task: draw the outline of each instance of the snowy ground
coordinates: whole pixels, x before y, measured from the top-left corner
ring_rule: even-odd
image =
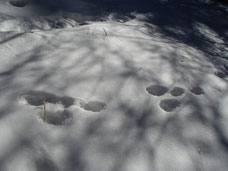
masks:
[[[185,32],[177,27],[166,27],[167,35],[157,23],[152,20],[154,13],[140,14],[135,12],[131,13],[131,17],[121,18],[116,14],[106,15],[105,11],[97,15],[84,15],[70,11],[53,11],[31,4],[24,7],[14,7],[5,1],[0,1],[0,66],[0,171],[97,171],[228,171],[228,93],[227,32],[217,33],[203,22],[195,21],[194,30],[201,39],[201,46],[189,44],[173,35],[181,35],[186,38]],[[217,22],[227,28],[222,17]],[[45,102],[46,122],[43,121],[43,112]],[[33,8],[42,9],[37,11]]]

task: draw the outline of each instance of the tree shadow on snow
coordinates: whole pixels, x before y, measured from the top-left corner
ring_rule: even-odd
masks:
[[[41,99],[53,104],[62,103],[67,109],[75,102],[73,97],[58,96],[53,93],[49,93],[50,88],[56,92],[64,92],[70,88],[88,84],[88,80],[93,81],[91,92],[87,93],[92,97],[100,89],[104,80],[112,81],[116,77],[120,77],[122,81],[114,88],[105,86],[112,93],[106,98],[106,103],[117,100],[119,109],[115,114],[103,113],[99,115],[94,115],[85,120],[81,117],[73,113],[65,113],[68,119],[74,114],[77,127],[73,130],[57,127],[53,129],[68,130],[64,134],[54,140],[47,136],[46,129],[40,130],[33,121],[24,121],[22,128],[17,130],[16,124],[10,126],[18,135],[14,138],[15,144],[10,146],[0,157],[0,170],[3,170],[6,163],[12,159],[15,154],[25,154],[20,149],[30,149],[29,156],[37,170],[92,170],[96,168],[100,170],[105,167],[112,171],[125,170],[134,161],[145,161],[144,165],[152,170],[157,169],[156,163],[159,159],[160,147],[168,139],[168,144],[177,143],[179,148],[184,147],[184,152],[189,158],[186,162],[193,163],[194,170],[202,170],[202,159],[213,158],[223,152],[225,161],[227,159],[228,141],[225,133],[226,129],[221,123],[223,119],[219,110],[219,102],[215,103],[211,101],[208,106],[209,113],[204,111],[202,101],[191,94],[182,103],[191,107],[192,111],[184,114],[181,107],[169,113],[164,111],[163,119],[156,110],[160,109],[151,94],[147,92],[145,87],[142,83],[150,81],[157,85],[162,85],[155,73],[132,62],[122,53],[123,49],[117,45],[118,50],[113,50],[106,42],[98,44],[98,37],[94,36],[90,41],[80,40],[74,35],[59,41],[57,32],[54,41],[43,36],[43,40],[47,42],[45,46],[40,46],[32,50],[33,54],[4,72],[0,73],[1,82],[0,86],[1,92],[0,98],[9,102],[0,109],[1,119],[5,119],[9,113],[17,113],[15,107],[17,103],[16,98],[22,91],[38,89],[43,86],[45,91],[28,91],[25,98],[30,105],[38,106],[42,105]],[[211,26],[211,22],[207,18],[203,21],[203,17],[208,17],[205,11],[193,13],[187,10],[195,11],[195,7],[178,4],[172,1],[166,6],[159,3],[151,9],[154,16],[148,19],[146,27],[153,33],[151,24],[159,26],[159,30],[165,36],[199,48],[208,55],[214,53],[209,47],[213,45],[202,40],[202,34],[193,29],[196,21],[202,23],[213,30],[226,40],[224,30],[227,25],[220,24]],[[186,64],[180,67],[176,53],[161,54],[161,47],[150,47],[149,51],[158,53],[162,62],[158,66],[163,67],[163,61],[168,62],[175,73],[180,75],[180,79],[190,83],[187,74],[198,78],[206,75],[199,72],[192,72],[195,68]],[[130,101],[135,99],[122,100],[123,88],[129,86],[129,81],[137,86],[135,93],[146,95],[145,101],[136,103],[144,105],[131,106]],[[113,69],[113,64],[105,63],[105,57],[114,53],[124,70]],[[50,62],[48,66],[38,62],[47,60],[42,57],[54,51],[58,51],[52,54],[56,60]],[[81,47],[88,49],[80,57],[72,59],[67,57],[82,49]],[[148,50],[148,43],[137,42],[134,38],[134,43],[143,49]],[[92,103],[94,110],[98,110],[106,105],[102,103]],[[173,32],[167,29],[179,27],[185,34]],[[51,118],[50,120],[58,125],[62,125],[62,119]],[[98,46],[108,50],[106,54],[100,55]],[[55,154],[59,154],[65,164],[59,164]],[[68,73],[74,73],[73,75],[67,74],[65,70],[60,67],[68,61],[66,68]],[[172,150],[167,149],[165,154],[172,158]],[[96,67],[100,68],[98,76],[93,72]],[[212,132],[213,140],[207,137],[207,132]],[[222,18],[223,14],[218,12],[213,14]],[[31,53],[24,52],[17,56],[25,56]],[[86,123],[84,128],[80,127],[82,120]],[[91,103],[87,104],[83,108],[90,109]],[[205,5],[205,8],[211,8],[211,5]],[[30,130],[27,134],[23,134],[26,130]],[[75,43],[74,47],[67,45]],[[31,79],[25,83],[27,77]],[[106,163],[107,159],[112,164]],[[110,75],[109,70],[114,71]],[[168,93],[167,88],[164,93]]]

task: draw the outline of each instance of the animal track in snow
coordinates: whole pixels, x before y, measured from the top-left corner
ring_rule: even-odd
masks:
[[[161,100],[159,104],[160,108],[167,112],[171,112],[178,108],[182,103],[178,100],[173,98],[171,99],[165,99]],[[164,86],[158,85],[152,85],[148,87],[147,86],[146,90],[148,93],[154,96],[162,96],[168,92],[169,90],[170,89]],[[171,95],[175,97],[181,96],[185,93],[185,89],[181,87],[175,86],[170,92]],[[191,93],[195,94],[196,95],[200,95],[205,94],[204,90],[201,88],[196,86],[191,89]]]
[[[80,104],[80,107],[84,109],[84,110],[96,112],[100,112],[101,110],[105,109],[107,105],[103,102],[97,101],[89,101],[88,103],[84,102]]]
[[[100,111],[105,109],[107,105],[103,102],[97,101],[92,101],[86,102],[80,99],[73,98],[68,96],[63,96],[61,97],[51,93],[42,91],[29,91],[25,93],[20,96],[29,104],[36,107],[40,106],[39,108],[43,110],[38,113],[39,117],[43,120],[44,111],[45,109],[46,117],[46,123],[53,125],[59,126],[64,125],[70,125],[73,121],[73,114],[66,108],[68,108],[73,105],[76,105],[85,110],[95,112],[100,112]]]
[[[149,94],[156,96],[161,96],[168,92],[169,89],[167,87],[159,85],[152,85],[146,88],[146,89]]]
[[[192,93],[198,95],[200,95],[205,94],[205,93],[202,88],[198,87],[193,87],[191,90]]]
[[[174,87],[170,92],[171,95],[174,96],[180,96],[184,94],[185,90],[183,88],[179,87]]]
[[[32,105],[33,106],[43,106],[43,103],[48,104],[48,103],[56,105],[62,104],[65,109],[68,108],[73,105],[78,105],[85,110],[96,112],[100,112],[102,110],[107,106],[104,102],[98,101],[93,101],[85,102],[84,100],[78,99],[71,97],[67,96],[63,96],[61,97],[51,93],[43,91],[29,91],[25,93],[22,96],[28,104]]]
[[[159,104],[161,108],[162,109],[167,112],[172,112],[173,111],[181,105],[181,102],[175,99],[163,99]]]
[[[10,3],[9,4],[15,7],[20,7],[20,8],[24,7],[28,5],[28,2],[27,1],[19,0],[12,0],[8,2]]]
[[[68,108],[75,103],[75,99],[71,97],[67,96],[60,97],[55,95],[54,94],[42,91],[29,91],[25,93],[22,96],[28,104],[32,105],[33,106],[43,106],[45,103],[46,123],[53,125],[59,126],[64,125],[68,125],[72,123],[73,119],[73,114],[69,111],[66,109]],[[38,113],[40,117],[43,121],[43,117],[44,109],[41,110],[43,111]]]
[[[49,110],[46,110],[46,123],[57,126],[68,125],[70,125],[72,123],[73,119],[73,115],[70,111],[66,110],[54,112]],[[41,113],[40,111],[39,115],[43,122],[43,112]]]
[[[56,104],[60,103],[65,107],[63,108],[67,108],[74,104],[75,100],[74,98],[67,96],[60,97],[55,95],[54,94],[43,91],[28,91],[22,95],[27,102],[29,104],[35,106],[41,106],[43,105],[43,101],[45,101],[45,103],[49,103]]]

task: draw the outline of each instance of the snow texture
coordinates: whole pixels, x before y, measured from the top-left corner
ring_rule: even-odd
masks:
[[[218,2],[207,0],[190,0],[186,1],[178,0],[114,0],[85,0],[0,0],[0,7],[0,171],[152,171],[227,171],[228,165],[228,66],[227,45],[228,39],[227,6]]]

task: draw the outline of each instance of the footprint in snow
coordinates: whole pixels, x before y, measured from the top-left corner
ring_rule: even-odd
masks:
[[[100,112],[100,111],[105,109],[107,105],[108,104],[103,103],[105,102],[95,101],[89,101],[88,103],[84,102],[80,104],[80,107],[84,109],[84,110],[96,112]]]
[[[167,112],[171,112],[173,111],[181,105],[181,102],[179,100],[175,99],[162,99],[159,104],[160,108]],[[148,93],[154,96],[161,96],[168,92],[170,90],[167,87],[159,85],[152,85],[146,88],[146,89]],[[171,95],[176,97],[181,96],[185,93],[185,89],[180,87],[174,87],[170,92]],[[196,95],[200,95],[205,94],[204,90],[202,88],[198,87],[193,87],[190,92]]]
[[[28,5],[28,2],[27,1],[19,0],[12,0],[8,2],[9,4],[15,7],[19,7],[20,8],[24,7]]]
[[[167,112],[171,112],[178,108],[181,104],[181,102],[179,100],[175,99],[162,99],[159,104],[160,108]],[[170,90],[167,87],[159,85],[152,85],[146,88],[146,89],[148,93],[154,96],[161,96],[167,93]],[[171,95],[176,97],[179,96],[183,95],[185,92],[185,90],[183,88],[179,87],[174,87],[170,92]]]
[[[54,112],[49,110],[46,110],[46,119],[45,123],[52,125],[59,126],[64,126],[71,125],[73,121],[73,115],[70,111],[66,110]],[[43,112],[40,112],[39,115],[40,118],[43,122]]]
[[[181,105],[181,102],[175,99],[163,99],[159,104],[160,108],[167,112],[172,112],[173,111]]]
[[[73,114],[67,109],[71,106],[74,105],[78,105],[85,110],[89,111],[98,112],[105,109],[107,105],[103,102],[97,101],[93,101],[85,102],[82,100],[66,96],[61,97],[51,93],[42,91],[28,91],[21,96],[27,103],[33,106],[39,107],[41,110],[38,114],[42,121],[43,121],[44,108],[44,103],[45,105],[46,121],[45,123],[57,126],[60,126],[65,125],[63,126],[70,125],[73,121]]]
[[[205,93],[202,88],[198,87],[193,87],[191,90],[192,93],[196,95],[200,95],[205,94]]]
[[[170,94],[173,96],[177,96],[175,97],[183,95],[185,92],[185,90],[183,88],[179,87],[174,87],[170,92]]]
[[[63,105],[63,108],[64,110],[68,108],[73,105],[78,105],[85,110],[96,112],[100,112],[102,110],[108,105],[103,102],[99,101],[92,101],[86,102],[82,100],[78,99],[68,96],[63,96],[61,97],[51,93],[43,91],[35,91],[31,90],[33,91],[29,91],[23,94],[22,95],[22,96],[28,104],[32,105],[33,106],[43,106],[44,102],[45,102],[45,104],[59,105],[59,104]]]
[[[29,104],[35,106],[42,106],[44,101],[45,101],[45,103],[57,104],[61,104],[66,108],[71,107],[69,106],[74,105],[75,100],[76,99],[69,96],[65,96],[61,97],[57,96],[54,94],[48,92],[42,91],[35,91],[31,90],[33,91],[29,91],[23,94],[22,96],[26,101]]]
[[[169,89],[167,87],[159,85],[152,85],[148,87],[147,86],[146,90],[148,93],[154,96],[161,96],[168,92]]]

